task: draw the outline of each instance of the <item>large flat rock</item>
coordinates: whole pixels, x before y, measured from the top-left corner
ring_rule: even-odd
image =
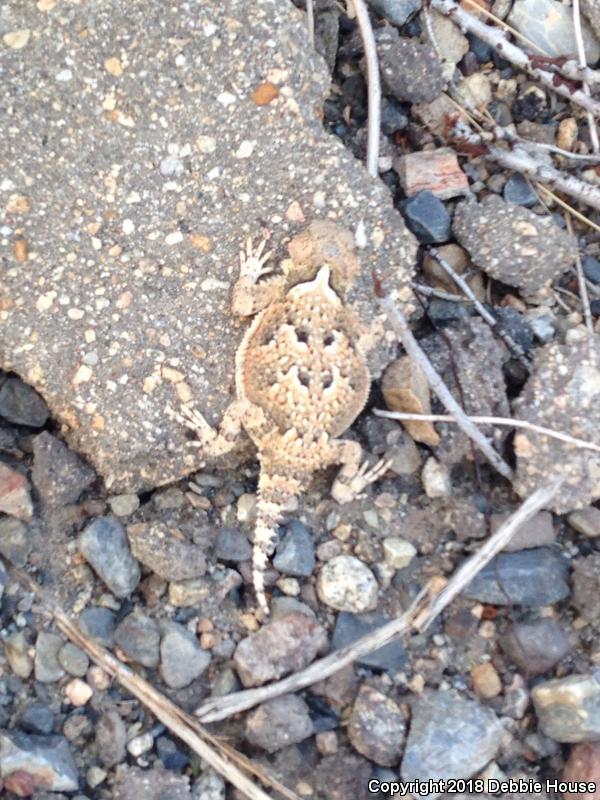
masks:
[[[43,395],[71,445],[90,459],[113,491],[137,490],[169,482],[191,471],[201,461],[197,450],[185,447],[184,430],[165,415],[165,406],[192,397],[213,424],[232,398],[234,353],[247,323],[234,321],[229,312],[229,291],[238,274],[238,245],[249,234],[270,234],[272,248],[283,258],[286,243],[303,225],[317,218],[337,219],[358,237],[362,270],[353,298],[364,318],[378,329],[381,341],[371,358],[375,375],[389,361],[393,340],[375,307],[370,274],[374,267],[410,311],[409,277],[416,247],[384,186],[322,129],[320,115],[329,80],[322,59],[310,52],[303,16],[288,2],[257,0],[250,9],[246,0],[193,4],[158,0],[54,3],[5,3],[0,14],[0,57],[5,111],[0,138],[0,253],[3,263],[0,291],[0,367],[15,371]]]

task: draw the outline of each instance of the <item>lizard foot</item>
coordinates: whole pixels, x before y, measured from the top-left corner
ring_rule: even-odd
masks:
[[[240,275],[251,280],[252,283],[256,283],[261,276],[271,273],[273,268],[265,265],[271,257],[272,251],[263,254],[267,239],[263,239],[256,248],[253,245],[250,237],[246,240],[245,247],[240,252]]]
[[[182,404],[180,412],[175,411],[172,407],[167,406],[166,412],[169,417],[184,425],[195,433],[198,439],[198,442],[192,441],[188,443],[192,446],[204,447],[211,444],[217,438],[217,433],[209,424],[201,413],[197,409],[192,406]]]

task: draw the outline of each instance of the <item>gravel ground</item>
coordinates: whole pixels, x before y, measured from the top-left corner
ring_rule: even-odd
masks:
[[[448,577],[531,492],[559,472],[568,478],[550,508],[538,513],[425,632],[387,645],[322,681],[209,727],[304,799],[341,800],[391,797],[390,782],[458,780],[430,788],[429,797],[470,799],[500,796],[598,800],[600,789],[559,788],[558,781],[600,781],[600,508],[599,453],[525,430],[482,428],[516,472],[512,484],[498,476],[449,423],[406,425],[373,415],[374,406],[443,412],[381,322],[371,291],[371,268],[377,268],[411,319],[421,346],[468,413],[518,417],[600,445],[600,341],[586,332],[574,265],[578,251],[588,283],[595,329],[600,303],[600,237],[581,222],[569,237],[562,209],[520,173],[511,173],[444,137],[444,115],[467,95],[498,124],[525,138],[585,156],[592,149],[587,118],[516,70],[491,47],[415,0],[370,0],[383,85],[380,181],[365,176],[366,88],[362,47],[355,20],[330,0],[315,2],[316,56],[309,52],[303,9],[263,0],[250,15],[241,0],[222,10],[149,0],[132,4],[43,1],[0,7],[0,75],[8,77],[0,141],[1,252],[0,497],[0,568],[0,794],[4,797],[85,800],[213,800],[242,797],[55,628],[36,597],[19,582],[8,563],[29,572],[80,627],[188,713],[205,700],[280,679],[404,612],[430,577]],[[199,464],[176,425],[162,414],[171,395],[193,394],[216,421],[231,395],[232,358],[244,328],[230,318],[226,305],[241,234],[268,229],[281,257],[291,237],[315,216],[340,220],[360,241],[362,274],[353,301],[380,336],[371,365],[375,380],[370,402],[351,430],[369,454],[391,461],[385,476],[354,502],[340,507],[330,496],[331,474],[318,474],[285,520],[267,577],[272,617],[264,624],[254,614],[250,560],[258,464],[240,450],[237,464]],[[486,7],[558,56],[573,50],[572,14],[553,0],[496,0]],[[499,322],[490,329],[429,251],[433,245]],[[585,41],[590,64],[599,58],[597,3],[586,2]],[[597,183],[596,169],[576,162],[577,174]],[[600,214],[580,207],[594,224]]]

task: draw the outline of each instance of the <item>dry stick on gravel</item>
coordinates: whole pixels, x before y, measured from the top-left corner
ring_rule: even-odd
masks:
[[[263,687],[243,691],[219,698],[212,698],[203,703],[194,713],[205,723],[218,721],[280,695],[299,690],[327,678],[362,657],[413,631],[423,632],[492,558],[503,549],[520,527],[551,501],[564,481],[562,477],[534,492],[520,507],[476,553],[457,569],[448,583],[442,578],[433,579],[403,615],[355,641],[354,643],[315,662],[305,669],[284,679]]]
[[[309,43],[314,50],[315,43],[314,20],[314,11],[313,0],[306,0],[306,5],[307,23]]]
[[[548,198],[555,202],[566,211],[575,217],[584,224],[595,230],[600,231],[600,226],[595,223],[576,209],[571,206],[549,189],[540,183],[536,183],[536,190],[548,195]],[[545,205],[543,198],[539,200]],[[547,208],[548,212],[550,213],[549,209]]]
[[[557,190],[565,193],[585,204],[600,211],[600,189],[574,176],[564,173],[550,165],[537,160],[526,146],[515,143],[513,149],[503,149],[487,142],[485,137],[468,129],[461,121],[454,126],[454,135],[451,141],[459,150],[461,143],[467,148],[478,148],[478,154],[494,162],[507,169],[521,172],[534,181],[548,184]]]
[[[575,252],[576,267],[580,298],[585,322],[588,334],[588,346],[590,357],[593,361],[593,346],[594,328],[589,299],[586,283],[577,242],[575,238],[571,218],[569,214],[565,215],[567,229],[571,237],[573,237],[576,243]]]
[[[367,153],[366,165],[368,174],[372,177],[377,177],[378,171],[381,107],[381,89],[379,68],[375,40],[366,5],[364,0],[352,0],[364,48],[367,70],[368,102],[368,120]]]
[[[506,417],[502,417],[478,415],[470,415],[468,419],[477,424],[488,424],[523,429],[527,430],[559,440],[572,445],[577,448],[600,452],[600,445],[542,426],[523,420]],[[454,416],[441,414],[422,414],[418,413],[389,411],[384,409],[374,409],[374,415],[395,420],[442,422],[458,423]]]
[[[534,62],[527,54],[514,44],[510,42],[502,30],[486,24],[462,8],[453,0],[431,0],[431,6],[452,19],[462,30],[470,32],[492,47],[504,58],[523,70],[542,83],[549,89],[591,112],[596,116],[600,118],[600,103],[587,95],[580,89],[573,90],[567,81],[560,81],[560,73],[565,73],[565,67],[554,66],[554,72],[535,66]],[[590,69],[582,70],[578,67],[576,71],[580,80],[584,77],[591,83],[600,83],[600,76]],[[575,77],[571,71],[570,80]]]
[[[585,70],[587,66],[585,51],[581,26],[580,7],[579,0],[573,0],[573,7],[574,29],[577,46],[579,62],[580,67]],[[594,117],[588,109],[587,114],[592,150],[597,154],[600,150],[600,144],[598,140],[598,135]],[[588,82],[584,78],[583,83],[583,91],[588,97],[592,96]]]
[[[502,327],[500,322],[489,312],[477,298],[467,283],[452,267],[436,248],[430,247],[429,252],[444,270],[454,281],[471,301],[477,311],[484,320],[500,337],[514,354],[523,366],[530,370],[531,363],[524,351]]]
[[[491,465],[507,480],[512,481],[514,474],[510,466],[504,461],[481,431],[471,421],[459,405],[436,371],[428,358],[413,335],[406,319],[389,296],[380,297],[379,301],[386,313],[392,327],[399,337],[408,355],[422,369],[426,376],[430,387],[445,407],[456,419],[457,423],[464,433],[469,437],[485,456]]]
[[[9,563],[9,572],[37,596],[43,608],[54,620],[57,627],[68,639],[87,653],[89,657],[152,712],[172,733],[184,742],[211,767],[250,800],[272,800],[272,796],[266,793],[247,776],[246,772],[253,774],[289,800],[301,800],[296,794],[288,789],[245,756],[203,729],[198,720],[185,712],[145,680],[135,673],[106,649],[80,631],[63,610],[49,600],[46,593],[30,576]]]

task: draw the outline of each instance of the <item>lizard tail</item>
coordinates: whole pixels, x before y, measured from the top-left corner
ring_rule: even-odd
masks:
[[[257,510],[257,518],[255,526],[252,571],[252,580],[258,604],[265,615],[269,616],[269,608],[265,592],[264,576],[270,557],[274,550],[278,524],[281,520],[288,501],[300,491],[300,481],[286,476],[271,475],[261,470],[258,487]]]

